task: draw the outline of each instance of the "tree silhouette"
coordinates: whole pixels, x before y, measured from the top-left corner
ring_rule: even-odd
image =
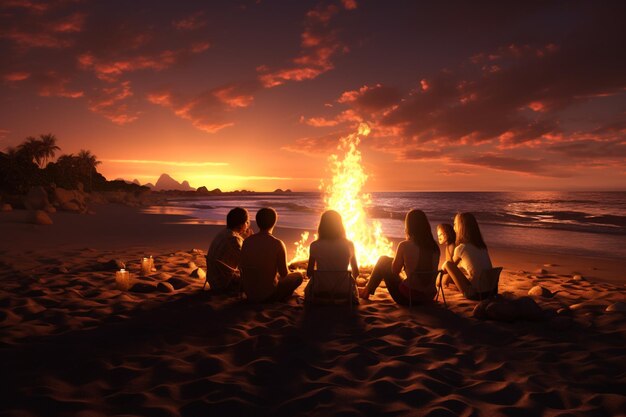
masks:
[[[47,164],[48,160],[53,158],[56,152],[56,151],[60,150],[60,147],[56,145],[57,139],[52,133],[40,135],[40,139],[41,145],[40,153],[43,163],[44,164],[39,167],[44,168]]]

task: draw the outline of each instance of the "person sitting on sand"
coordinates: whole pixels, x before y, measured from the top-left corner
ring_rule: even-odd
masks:
[[[409,296],[418,303],[432,301],[437,293],[434,280],[417,283],[419,288],[409,288],[405,279],[400,275],[403,270],[407,276],[414,272],[423,271],[437,271],[440,254],[440,250],[433,237],[430,225],[426,215],[423,211],[413,209],[407,213],[405,220],[405,228],[406,240],[399,243],[394,259],[387,256],[380,257],[373,270],[367,285],[359,291],[360,297],[366,299],[375,292],[381,281],[385,281],[389,293],[396,303],[403,305],[409,305]]]
[[[241,253],[240,268],[242,275],[243,289],[249,301],[254,302],[262,302],[283,301],[292,295],[294,291],[303,281],[302,273],[296,272],[288,273],[285,243],[279,239],[273,236],[272,232],[278,217],[276,211],[271,208],[261,208],[256,215],[256,223],[260,230],[243,241]]]
[[[309,250],[310,252],[306,275],[312,279],[315,270],[324,271],[347,271],[350,265],[352,277],[355,279],[359,276],[359,271],[353,242],[347,239],[341,216],[339,213],[333,210],[328,210],[322,214],[318,228],[318,239],[311,243]],[[310,291],[310,286],[311,280],[305,291],[305,297]]]
[[[240,273],[238,269],[241,253],[241,249],[244,239],[251,234],[249,219],[247,210],[237,206],[228,212],[226,222],[226,228],[216,235],[211,244],[206,255],[207,267],[207,280],[212,290],[224,291],[238,289],[240,282]]]
[[[442,268],[449,276],[457,287],[464,295],[467,299],[479,299],[486,298],[490,295],[491,291],[486,291],[486,294],[480,293],[476,290],[477,281],[481,276],[484,270],[492,269],[492,264],[488,252],[487,247],[483,239],[477,222],[474,216],[470,213],[458,213],[454,219],[454,229],[456,233],[456,247],[453,255],[453,259],[445,262]]]
[[[453,226],[447,223],[437,225],[437,235],[439,244],[444,246],[444,253],[445,257],[444,262],[448,261],[452,261],[455,247],[456,238],[456,234],[453,228]],[[443,274],[442,280],[444,286],[448,287],[451,280],[448,274]],[[437,281],[437,286],[439,286],[439,281]]]

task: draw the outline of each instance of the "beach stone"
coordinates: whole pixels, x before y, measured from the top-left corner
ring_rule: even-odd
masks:
[[[113,259],[108,261],[100,263],[97,268],[98,270],[113,271],[119,270],[122,269],[126,269],[126,264],[122,261],[118,259]]]
[[[530,297],[521,297],[515,301],[516,307],[517,307],[519,316],[524,319],[531,320],[538,320],[544,317],[544,313],[540,306]]]
[[[619,301],[615,303],[608,306],[605,311],[608,312],[626,312],[626,303]]]
[[[12,204],[7,203],[3,203],[5,204],[2,204],[1,209],[2,212],[11,212],[13,209],[11,205]]]
[[[488,316],[486,310],[488,306],[491,302],[493,300],[488,299],[484,300],[483,300],[476,305],[473,311],[473,317],[477,319],[484,320],[488,318]]]
[[[85,198],[85,193],[79,190],[69,190],[62,188],[58,187],[54,189],[54,200],[56,205],[60,210],[78,212],[86,212],[87,208]]]
[[[130,291],[132,292],[143,293],[151,293],[155,291],[156,291],[156,287],[153,285],[141,282],[137,282],[130,287]]]
[[[54,223],[53,222],[49,215],[45,211],[41,210],[37,210],[34,214],[34,218],[33,221],[35,224],[42,225],[51,225]]]
[[[24,198],[24,207],[28,210],[43,210],[51,204],[48,199],[48,195],[45,189],[41,186],[36,186],[30,188],[28,192]]]
[[[534,273],[539,275],[543,275],[548,274],[548,271],[545,269],[542,268],[535,270]]]
[[[487,317],[492,320],[509,322],[514,320],[518,317],[518,313],[515,305],[513,302],[506,300],[495,300],[488,305],[485,310]]]
[[[572,279],[575,281],[583,281],[585,280],[582,275],[578,274],[577,274],[572,277]]]
[[[538,285],[537,285],[533,287],[528,291],[528,295],[538,297],[550,297],[552,294],[552,292],[546,288]]]
[[[189,285],[189,283],[182,279],[177,277],[172,277],[165,282],[167,282],[173,286],[173,288],[177,290],[185,287]]]
[[[158,291],[166,293],[171,293],[175,291],[174,287],[168,282],[159,282],[156,287]]]

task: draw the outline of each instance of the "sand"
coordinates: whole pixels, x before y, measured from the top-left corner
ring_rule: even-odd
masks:
[[[448,308],[438,305],[407,308],[395,305],[383,287],[358,307],[305,307],[302,302],[302,287],[290,302],[259,306],[203,291],[203,279],[192,276],[196,267],[204,268],[203,253],[220,226],[173,224],[175,216],[148,216],[126,206],[99,206],[93,216],[54,212],[52,226],[28,225],[25,212],[0,213],[0,361],[2,398],[0,416],[99,416],[122,415],[184,416],[223,415],[227,416],[280,415],[350,416],[354,415],[501,416],[619,416],[626,411],[625,312],[605,312],[607,306],[626,301],[623,260],[576,258],[492,248],[493,263],[504,266],[500,288],[505,297],[523,297],[537,284],[557,294],[534,299],[545,311],[542,320],[506,322],[477,320],[471,314],[477,302],[464,300],[456,290],[446,290]],[[115,284],[114,260],[124,261],[138,283],[152,292],[120,291]],[[139,258],[154,255],[156,271],[147,277],[139,277]],[[289,244],[298,239],[298,230],[280,229],[275,233]],[[156,292],[155,285],[166,281],[176,285],[173,293]]]

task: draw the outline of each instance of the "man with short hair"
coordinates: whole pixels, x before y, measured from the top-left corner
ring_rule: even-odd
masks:
[[[273,236],[272,232],[277,220],[277,212],[271,208],[261,208],[256,215],[256,221],[259,228],[259,232],[249,237],[244,241],[241,253],[240,267],[242,272],[242,278],[243,288],[250,302],[263,302],[284,301],[291,296],[296,288],[302,283],[303,277],[299,272],[289,273],[287,267],[286,248],[284,243],[279,239]]]
[[[212,290],[222,291],[235,290],[239,288],[240,280],[240,272],[238,268],[241,255],[241,250],[244,239],[250,235],[252,231],[249,227],[249,218],[247,210],[240,207],[236,207],[229,211],[227,215],[227,221],[226,228],[219,233],[212,241],[206,256],[207,264],[207,280],[210,285]]]

